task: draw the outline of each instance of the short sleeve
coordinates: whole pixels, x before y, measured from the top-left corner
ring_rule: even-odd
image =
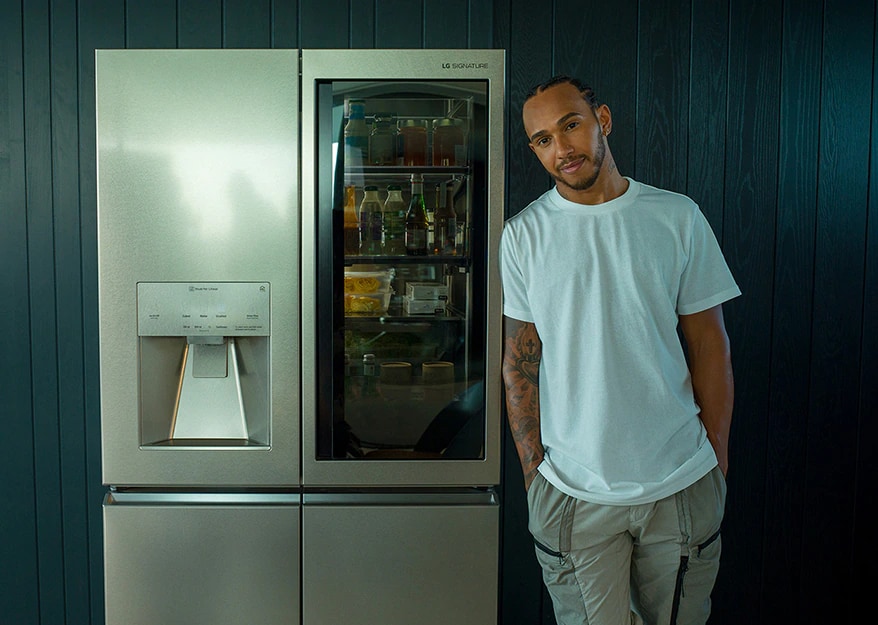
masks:
[[[697,206],[695,205],[689,242],[688,258],[682,274],[677,303],[677,314],[692,314],[706,310],[740,295],[741,292],[728,267],[718,243],[709,223]]]
[[[515,243],[515,239],[512,228],[507,225],[501,234],[499,258],[501,282],[503,293],[503,314],[508,317],[527,322],[533,322],[533,317],[529,303],[524,275],[518,257],[519,250]]]

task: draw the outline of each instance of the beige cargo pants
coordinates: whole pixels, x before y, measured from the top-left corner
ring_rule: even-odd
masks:
[[[543,579],[552,599],[557,625],[624,625],[628,623],[651,625],[704,625],[710,615],[710,596],[718,571],[721,549],[720,526],[724,510],[726,491],[725,479],[718,467],[693,484],[676,494],[653,503],[631,506],[598,505],[567,496],[538,475],[528,490],[529,528],[534,538],[537,557],[543,571]]]

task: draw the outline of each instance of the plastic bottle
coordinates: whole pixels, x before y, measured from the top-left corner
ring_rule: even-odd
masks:
[[[438,255],[456,255],[457,217],[453,207],[453,199],[452,194],[447,192],[446,183],[442,182],[438,187],[437,205],[434,213],[433,230],[434,234],[432,252]]]
[[[364,188],[364,197],[359,209],[359,249],[360,255],[377,255],[383,252],[383,223],[382,206],[378,195],[377,186],[369,185]]]
[[[412,195],[406,215],[405,224],[405,246],[407,255],[418,256],[426,255],[428,250],[427,243],[428,221],[423,191],[423,176],[419,174],[412,174]]]
[[[369,139],[369,164],[375,166],[397,165],[397,158],[398,131],[394,120],[394,116],[390,113],[375,113],[374,122]]]
[[[365,119],[365,100],[348,100],[349,118],[344,130],[345,162],[348,166],[359,167],[366,163],[368,158],[369,129]]]
[[[388,185],[387,190],[388,194],[383,208],[384,232],[384,254],[389,255],[406,255],[405,238],[405,222],[407,210],[407,206],[403,198],[400,185]]]
[[[356,205],[356,187],[353,185],[346,185],[345,190],[344,219],[343,223],[344,235],[344,255],[357,255],[359,252],[359,224]]]

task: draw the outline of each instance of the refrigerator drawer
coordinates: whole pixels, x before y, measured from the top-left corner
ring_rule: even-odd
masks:
[[[340,495],[311,499],[305,494],[303,509],[303,625],[350,622],[389,625],[484,625],[497,622],[499,535],[499,508],[494,499],[470,504],[457,500],[426,495],[385,499],[380,495]]]
[[[297,625],[299,621],[299,495],[256,495],[252,494],[183,496],[167,499],[158,494],[128,498],[110,493],[103,502],[106,625],[234,625],[257,623],[264,625]]]

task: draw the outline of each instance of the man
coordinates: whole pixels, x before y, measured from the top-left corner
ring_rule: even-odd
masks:
[[[560,76],[534,88],[524,103],[522,116],[530,147],[557,185],[505,223],[500,256],[504,296],[504,376],[508,417],[525,476],[530,528],[559,625],[620,625],[640,618],[648,625],[705,623],[710,613],[710,596],[718,570],[733,393],[730,353],[721,304],[740,294],[707,221],[690,198],[642,184],[619,174],[608,145],[613,119],[606,104],[598,104],[592,90],[571,77]],[[687,344],[685,353],[677,332],[678,323]]]

